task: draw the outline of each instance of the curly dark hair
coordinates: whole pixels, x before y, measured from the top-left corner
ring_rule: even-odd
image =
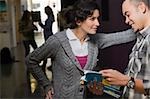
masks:
[[[96,10],[96,9],[100,11],[99,7],[95,1],[81,0],[77,1],[72,7],[70,7],[67,9],[65,14],[64,15],[64,16],[66,20],[67,27],[73,29],[77,27],[79,26],[75,23],[78,21],[84,22],[82,21],[84,21],[89,17],[93,15],[94,10]]]

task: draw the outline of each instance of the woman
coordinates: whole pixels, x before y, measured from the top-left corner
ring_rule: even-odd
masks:
[[[42,24],[42,22],[39,22],[39,24],[44,30],[44,36],[45,42],[47,40],[49,36],[53,35],[52,28],[53,22],[55,21],[54,16],[52,9],[48,6],[45,7],[45,12],[48,18],[46,19],[45,24]]]
[[[48,18],[46,20],[44,25],[40,20],[39,24],[44,30],[44,40],[46,41],[49,37],[49,36],[53,35],[52,26],[54,22],[55,21],[54,16],[52,9],[48,6],[45,7],[45,12]],[[43,71],[45,72],[46,64],[47,64],[47,60],[46,58],[43,62],[42,67]],[[52,66],[47,67],[50,69],[51,67]],[[46,74],[47,73],[45,73],[45,74]]]
[[[31,12],[30,12],[26,10],[27,11],[24,11],[23,15],[19,23],[19,32],[22,33],[23,38],[23,42],[25,49],[25,58],[30,52],[30,45],[34,48],[32,49],[36,49],[37,47],[37,46],[34,36],[34,30],[37,30],[37,28],[33,23],[31,15]]]
[[[92,2],[88,1],[82,1],[78,2],[74,5],[72,9],[68,9],[68,12],[64,14],[67,16],[67,21],[66,19],[69,28],[63,31],[51,36],[42,46],[37,49],[26,58],[26,63],[33,75],[38,81],[38,83],[44,87],[46,94],[46,99],[83,99],[84,93],[84,89],[80,84],[80,79],[83,73],[83,70],[91,70],[96,66],[98,50],[97,45],[94,40],[96,39],[90,39],[89,34],[93,35],[94,34],[95,34],[98,27],[100,25],[98,21],[99,15],[100,17],[98,5],[93,1]],[[53,86],[52,84],[46,77],[39,66],[37,65],[43,60],[48,58],[51,58],[52,63],[53,79]],[[102,43],[102,45],[100,44],[101,47],[104,47]],[[103,35],[102,38],[106,38]],[[115,41],[117,40],[114,37]]]
[[[92,69],[96,64],[97,57],[98,51],[97,47],[95,43],[89,39],[88,34],[95,34],[98,26],[99,26],[98,18],[99,16],[99,9],[96,3],[92,2],[82,2],[74,6],[75,9],[70,10],[73,15],[75,16],[68,17],[70,28],[66,30],[51,36],[41,47],[37,49],[27,57],[26,62],[29,69],[30,69],[34,76],[38,81],[44,88],[46,92],[47,99],[51,99],[52,97],[55,99],[64,99],[62,98],[71,99],[82,99],[83,95],[83,90],[80,85],[80,79],[82,75],[81,75],[84,69]],[[38,65],[42,60],[47,59],[47,58],[51,58],[52,62],[53,80],[53,87],[51,82],[46,78],[46,77]]]

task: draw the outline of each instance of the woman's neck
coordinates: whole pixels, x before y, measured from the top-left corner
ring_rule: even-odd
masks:
[[[87,37],[87,33],[84,32],[79,29],[73,29],[73,32],[78,39],[79,39],[81,43],[83,43]]]

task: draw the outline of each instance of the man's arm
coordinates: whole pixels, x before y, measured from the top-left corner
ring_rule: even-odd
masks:
[[[132,29],[129,29],[124,31],[112,33],[107,34],[105,33],[98,33],[92,37],[96,40],[96,41],[98,45],[99,48],[101,49],[114,45],[118,44],[125,43],[135,40],[136,36]]]
[[[120,86],[127,86],[127,84],[130,79],[130,77],[119,72],[119,71],[111,69],[105,69],[107,70],[103,70],[99,72],[102,73],[102,74],[110,84]],[[144,94],[148,95],[150,93],[146,93],[145,89],[144,91],[144,84],[143,80],[135,78],[134,77],[135,83],[135,85],[134,90],[142,94]],[[149,84],[149,81],[146,82]]]

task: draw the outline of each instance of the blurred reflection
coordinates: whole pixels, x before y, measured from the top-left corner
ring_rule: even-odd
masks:
[[[12,56],[10,49],[8,47],[4,47],[3,49],[2,47],[0,54],[0,60],[1,58],[0,62],[1,66],[0,69],[1,67],[1,72],[2,76],[8,76],[12,73],[11,72],[13,65],[14,62],[19,62],[17,59],[16,61],[14,56]]]
[[[1,67],[1,75],[4,76],[9,76],[10,75],[12,71],[12,66],[14,65],[10,64],[2,64]]]

